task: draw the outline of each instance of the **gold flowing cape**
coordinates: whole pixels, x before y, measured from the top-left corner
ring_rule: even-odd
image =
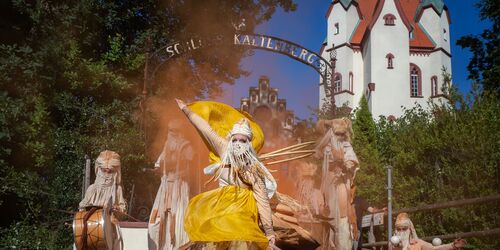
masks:
[[[198,115],[203,119],[208,122],[210,126],[217,134],[223,138],[227,137],[233,126],[236,122],[243,118],[248,119],[253,134],[252,145],[256,152],[259,152],[264,143],[264,135],[261,128],[255,121],[249,113],[238,110],[226,104],[210,101],[197,101],[187,105],[190,110]],[[221,162],[220,157],[215,150],[210,145],[203,136],[201,136],[205,144],[209,149],[209,154],[210,164]]]

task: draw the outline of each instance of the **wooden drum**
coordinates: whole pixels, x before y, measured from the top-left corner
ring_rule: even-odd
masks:
[[[113,241],[113,237],[116,237],[114,232],[115,228],[111,221],[111,210],[98,207],[92,207],[85,211],[80,211],[75,214],[73,222],[73,226],[74,242],[77,250],[92,249],[112,249]]]

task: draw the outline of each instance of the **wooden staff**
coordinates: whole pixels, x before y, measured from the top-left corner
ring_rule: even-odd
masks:
[[[300,150],[296,151],[290,151],[278,153],[273,154],[269,154],[264,157],[259,157],[262,161],[270,159],[281,156],[289,155],[294,154],[315,153],[314,152],[316,151],[312,150]]]
[[[301,149],[309,145],[311,145],[315,143],[314,141],[308,141],[310,142],[306,142],[297,144],[287,147],[277,150],[267,153],[261,155],[260,157],[266,157],[266,156],[274,154],[283,152],[284,151],[288,151],[286,150],[292,151],[296,150]]]
[[[305,154],[294,157],[286,159],[275,161],[267,163],[264,164],[268,166],[284,162],[300,159],[308,157],[314,154],[312,153],[309,153]]]

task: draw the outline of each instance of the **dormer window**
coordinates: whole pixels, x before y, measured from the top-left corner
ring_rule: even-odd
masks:
[[[383,18],[385,21],[385,25],[388,26],[394,26],[395,24],[395,22],[394,22],[396,18],[393,14],[386,14]]]
[[[339,34],[339,23],[335,23],[334,26],[334,32],[335,36],[337,34]]]

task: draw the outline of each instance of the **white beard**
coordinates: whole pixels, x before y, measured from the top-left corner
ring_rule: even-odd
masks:
[[[165,148],[167,151],[168,152],[172,152],[176,151],[178,147],[179,147],[182,141],[176,136],[174,136],[169,133],[167,136],[167,140],[166,143]]]
[[[106,173],[102,171],[99,169],[97,172],[95,182],[95,184],[101,187],[106,187],[111,186],[114,182],[114,173]]]
[[[236,157],[240,157],[244,155],[245,155],[246,152],[250,151],[250,147],[249,143],[235,142],[233,144],[232,142],[233,153]]]
[[[251,146],[249,141],[245,143],[239,142],[229,142],[225,153],[222,158],[222,165],[229,165],[237,169],[244,169],[248,166],[251,166],[260,163],[257,157],[255,152]]]
[[[237,176],[240,170],[253,172],[258,175],[262,178],[264,178],[264,183],[267,190],[268,198],[271,198],[274,194],[276,190],[276,182],[274,178],[267,168],[263,164],[259,159],[256,152],[250,143],[251,142],[243,143],[239,144],[239,142],[235,143],[229,142],[225,151],[221,158],[221,162],[220,166],[226,166],[230,167],[228,180],[229,182],[236,181]],[[218,175],[214,176],[214,178],[219,179],[222,173],[220,170]]]
[[[396,235],[400,237],[401,241],[402,247],[403,250],[407,250],[409,249],[410,241],[410,229],[405,230],[407,231],[398,231],[397,230]]]

